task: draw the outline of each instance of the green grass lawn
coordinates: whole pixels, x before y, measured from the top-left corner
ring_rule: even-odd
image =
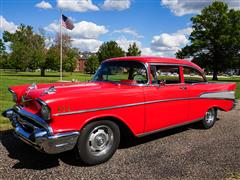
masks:
[[[239,99],[240,99],[240,76],[237,77],[237,76],[233,77],[218,77],[218,81],[214,81],[217,82],[236,82],[237,83],[236,94],[236,98]],[[212,81],[211,78],[208,78],[208,81]]]
[[[55,72],[46,72],[46,76],[45,77],[41,77],[39,72],[17,72],[19,73],[11,72],[6,72],[0,71],[0,111],[1,113],[5,110],[13,106],[12,97],[11,93],[8,92],[8,88],[9,86],[25,84],[32,84],[33,82],[38,83],[50,83],[54,82],[59,81],[59,73]],[[64,73],[63,81],[64,80],[72,80],[74,79],[80,81],[86,81],[92,78],[90,77],[92,76],[80,73]],[[240,77],[228,77],[226,78],[219,78],[220,83],[221,82],[237,82],[237,98],[240,98]],[[1,116],[0,117],[0,131],[5,130],[11,128],[11,126],[9,120]]]
[[[14,104],[12,101],[12,96],[10,92],[9,94],[8,88],[9,86],[25,84],[40,83],[50,83],[54,82],[59,81],[59,73],[55,72],[46,72],[46,76],[45,77],[41,77],[39,72],[17,72],[19,73],[11,72],[6,72],[0,71],[0,111],[1,113],[5,110],[13,106]],[[64,73],[63,76],[63,80],[72,80],[74,79],[80,81],[86,81],[92,78],[90,77],[92,76],[80,73]],[[9,120],[5,118],[0,115],[0,131],[5,130],[11,128],[11,126]]]

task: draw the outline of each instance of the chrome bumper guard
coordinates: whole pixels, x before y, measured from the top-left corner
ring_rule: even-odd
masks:
[[[15,106],[11,109],[9,109],[4,112],[3,111],[3,116],[9,118],[14,128],[15,134],[17,137],[26,143],[32,146],[38,150],[50,154],[55,154],[59,153],[73,149],[77,142],[77,140],[79,136],[79,132],[77,131],[67,132],[65,133],[53,134],[52,129],[43,119],[38,116],[28,112],[24,110],[20,107],[19,106]]]

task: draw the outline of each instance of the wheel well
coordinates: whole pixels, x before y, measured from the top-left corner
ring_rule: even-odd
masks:
[[[134,135],[130,128],[123,122],[119,119],[115,117],[109,116],[105,116],[107,117],[101,117],[93,119],[86,123],[84,126],[93,122],[104,120],[108,120],[113,122],[117,124],[119,128],[121,136],[121,140],[122,138],[133,137]]]
[[[225,111],[225,110],[218,106],[214,106],[210,108],[214,108],[216,110]]]

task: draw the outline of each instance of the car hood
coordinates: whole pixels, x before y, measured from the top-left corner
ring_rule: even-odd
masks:
[[[17,86],[13,86],[9,88],[14,91],[18,96],[19,98],[19,102],[23,102],[32,100],[37,98],[42,99],[46,99],[44,100],[55,98],[53,97],[58,96],[65,97],[74,94],[79,94],[79,93],[83,94],[95,91],[96,90],[100,89],[104,86],[105,87],[109,87],[117,86],[111,83],[95,82],[87,82],[83,83],[77,82],[65,82],[63,83],[42,84],[27,85]]]
[[[64,96],[65,95],[69,95],[73,93],[81,92],[79,91],[84,92],[82,91],[88,92],[94,90],[99,89],[104,85],[101,83],[96,83],[89,82],[85,83],[63,83],[45,84],[36,84],[34,88],[28,88],[23,95],[23,99],[26,100],[34,99],[38,98],[42,99],[43,98],[50,98],[53,96],[60,95]]]

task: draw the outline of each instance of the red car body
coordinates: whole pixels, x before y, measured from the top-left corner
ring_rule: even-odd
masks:
[[[36,143],[34,137],[31,141],[29,131],[27,135],[16,130],[21,139],[48,153],[56,153],[71,149],[75,146],[79,133],[87,124],[100,119],[109,119],[126,127],[136,136],[141,136],[161,130],[170,128],[198,121],[204,118],[208,109],[215,108],[225,111],[230,111],[236,103],[235,98],[236,83],[213,83],[207,82],[202,69],[195,64],[185,60],[172,59],[168,58],[144,57],[125,57],[123,58],[115,58],[104,61],[107,62],[124,61],[129,62],[133,61],[142,63],[147,69],[148,82],[143,85],[134,85],[131,80],[125,80],[126,83],[114,83],[101,81],[83,82],[85,83],[75,82],[45,84],[14,86],[9,89],[16,94],[16,107],[5,112],[5,116],[9,117],[13,123],[16,129],[22,126],[35,126],[36,122],[40,119],[40,127],[51,129],[46,132],[49,136],[43,135],[53,143],[55,148]],[[151,74],[151,69],[152,65],[173,66],[178,69],[179,75],[179,83],[171,84],[153,85],[153,78]],[[204,80],[204,82],[196,83],[185,83],[184,72],[184,67],[189,67],[197,71]],[[71,146],[63,148],[57,148],[54,141],[57,136],[65,138],[64,134],[70,135],[68,137],[74,139]],[[50,115],[49,120],[45,120],[44,125],[41,124],[44,120],[41,116],[40,110],[43,103],[50,109]],[[12,113],[18,114],[22,117],[25,116],[32,121],[25,120],[18,122],[19,118],[14,120]],[[64,142],[60,147],[64,147]]]

